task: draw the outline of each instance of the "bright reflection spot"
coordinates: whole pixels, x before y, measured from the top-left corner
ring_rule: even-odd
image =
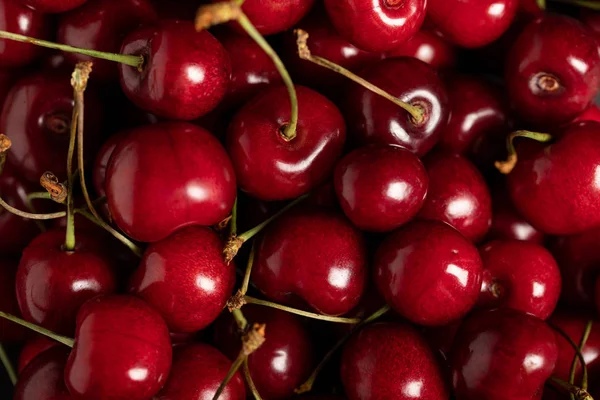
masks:
[[[492,15],[493,16],[501,16],[504,12],[505,8],[505,4],[503,3],[494,3],[492,4],[491,4],[488,10],[488,14]]]
[[[456,265],[450,263],[447,267],[446,272],[451,275],[455,276],[462,286],[464,287],[467,285],[469,276],[468,271],[465,270]]]
[[[29,27],[30,21],[26,16],[20,16],[18,19],[18,20],[19,29],[22,31],[27,31]]]
[[[463,121],[462,128],[463,131],[471,131],[474,125],[477,121],[494,115],[494,110],[490,109],[484,109],[474,113],[472,113],[466,116],[465,120]]]
[[[349,283],[350,277],[350,270],[343,268],[335,268],[335,267],[330,270],[328,277],[328,282],[334,287],[342,289],[347,287]]]
[[[448,213],[453,217],[468,217],[473,207],[472,203],[470,199],[457,199],[452,201],[451,201],[448,207]]]
[[[533,296],[538,298],[543,296],[545,292],[545,287],[544,285],[537,282],[534,282],[533,285]]]
[[[407,17],[396,18],[392,18],[382,9],[381,4],[381,0],[372,0],[372,8],[378,15],[378,19],[385,22],[386,25],[397,26],[404,26],[406,23]],[[412,6],[410,11],[406,10],[407,11],[406,15],[411,15],[415,14],[416,10],[416,6]],[[410,3],[415,3],[414,1]]]
[[[407,183],[403,182],[396,182],[389,185],[387,189],[386,196],[392,198],[396,200],[401,201],[405,200],[409,195],[409,189]]]
[[[343,47],[342,50],[343,55],[348,58],[348,57],[352,57],[357,55],[358,53],[358,49],[353,47]]]
[[[524,361],[524,367],[528,373],[530,373],[538,369],[542,366],[543,362],[543,358],[541,356],[534,354],[531,354],[527,355]]]
[[[285,373],[287,369],[286,367],[288,362],[287,357],[288,359],[287,353],[283,351],[279,350],[281,351],[277,351],[276,355],[273,359],[271,364],[272,364],[273,369],[281,373]]]
[[[215,281],[209,278],[202,276],[198,276],[196,279],[196,286],[208,292],[212,292],[215,290],[216,286]]]
[[[129,376],[132,380],[137,381],[142,381],[146,379],[148,374],[148,370],[144,368],[133,368],[128,371]]]
[[[416,56],[416,58],[425,61],[431,61],[434,55],[434,49],[431,45],[425,44],[426,45],[421,45],[417,51]]]
[[[253,74],[249,74],[247,77],[247,82],[252,84],[256,84],[265,83],[265,84],[269,83],[269,80],[267,78],[260,75]]]
[[[523,223],[524,224],[517,224],[514,228],[514,232],[517,239],[521,240],[525,240],[529,238],[533,232],[533,227],[527,224]]]
[[[409,383],[403,388],[403,392],[404,396],[411,398],[420,398],[421,396],[421,392],[423,388],[423,382],[421,381],[413,381]]]
[[[196,83],[200,83],[204,80],[205,76],[205,73],[203,69],[197,66],[188,66],[186,72],[188,77],[192,82]]]
[[[598,189],[600,189],[600,166],[597,166],[594,172],[594,186]]]
[[[584,74],[588,71],[588,64],[584,61],[578,58],[572,56],[568,56],[567,60],[571,66],[581,73]]]
[[[97,291],[101,290],[97,282],[93,280],[78,280],[72,283],[72,289],[75,293],[76,292],[87,290],[92,290]]]
[[[327,143],[324,139],[319,144],[314,150],[313,152],[306,157],[301,158],[301,161],[294,163],[288,163],[280,161],[277,162],[278,168],[285,172],[292,173],[299,173],[304,171],[311,166],[318,155],[321,154],[323,149]]]
[[[208,198],[208,195],[206,191],[203,187],[194,185],[192,184],[187,187],[187,195],[193,199],[196,200],[200,201],[204,200]]]

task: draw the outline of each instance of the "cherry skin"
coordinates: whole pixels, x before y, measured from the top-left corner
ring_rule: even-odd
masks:
[[[436,30],[440,31],[443,37],[451,42],[463,47],[470,48],[482,47],[495,41],[509,28],[516,14],[519,4],[519,0],[430,0],[428,4],[427,13],[428,18]]]
[[[350,138],[358,144],[374,143],[387,144],[397,144],[406,148],[421,156],[428,152],[437,142],[446,124],[449,112],[446,92],[442,82],[432,68],[421,61],[412,58],[405,57],[401,58],[384,60],[365,68],[360,74],[363,78],[401,100],[424,109],[424,120],[418,123],[412,119],[410,115],[394,103],[356,84],[351,82],[345,100],[344,114],[348,126],[352,129]]]
[[[173,363],[169,377],[164,387],[153,399],[158,400],[206,399],[213,398],[221,382],[225,377],[231,367],[231,361],[224,355],[212,346],[202,343],[192,343],[192,344],[176,346],[173,352]],[[243,378],[238,370],[219,397],[223,400],[246,400],[246,391]]]
[[[287,139],[282,132],[289,121],[291,112],[288,93],[285,87],[279,86],[265,90],[244,106],[235,116],[228,129],[227,136],[227,149],[233,163],[240,188],[252,196],[266,201],[293,199],[324,183],[332,174],[335,164],[342,152],[346,135],[344,119],[335,105],[323,96],[305,87],[297,86],[296,90],[299,104],[299,118],[295,138]]]
[[[373,264],[374,282],[389,305],[402,316],[414,323],[427,326],[441,326],[457,320],[466,315],[476,303],[482,280],[482,262],[475,246],[457,231],[444,223],[435,221],[414,221],[404,226],[387,237],[376,251]]]
[[[284,311],[252,305],[247,305],[243,307],[244,316],[250,321],[263,323],[267,325],[268,338],[263,345],[248,357],[248,365],[251,377],[259,393],[266,399],[271,400],[288,399],[294,396],[294,389],[301,385],[310,375],[315,366],[314,347],[310,339],[309,333],[298,317]],[[239,354],[241,347],[239,329],[230,314],[225,314],[215,323],[214,341],[219,349],[223,351],[233,361]]]
[[[18,73],[15,73],[15,71],[8,69],[0,69],[0,109],[3,105],[6,97],[11,88],[15,81],[18,77]]]
[[[407,222],[415,216],[424,203],[429,181],[428,176],[422,163],[413,153],[399,146],[386,146],[376,145],[357,149],[343,158],[336,167],[334,180],[337,197],[346,215],[354,224],[362,230],[381,232],[391,231]]]
[[[122,131],[108,138],[97,153],[93,169],[93,176],[92,174],[94,188],[98,196],[105,196],[106,194],[105,186],[106,180],[106,174],[109,162],[113,152],[121,140],[127,136],[128,131]]]
[[[386,58],[407,57],[411,57],[416,58],[428,64],[438,70],[446,70],[454,68],[457,62],[457,56],[455,47],[451,44],[432,31],[422,29],[416,33],[405,42],[396,47],[392,50],[386,53]]]
[[[152,242],[162,240],[178,229],[188,225],[215,225],[229,215],[236,197],[236,180],[230,159],[217,139],[207,131],[197,126],[182,122],[165,122],[133,129],[119,143],[111,156],[107,172],[105,185],[110,212],[117,225],[129,236],[139,241]]]
[[[593,102],[597,87],[600,83],[600,55],[597,50],[596,38],[590,30],[578,21],[567,16],[547,15],[528,24],[514,44],[508,55],[505,72],[508,94],[520,116],[525,120],[541,126],[552,126],[570,121],[583,111]]]
[[[424,204],[417,217],[424,219],[441,221],[448,223],[473,242],[477,242],[484,238],[491,225],[492,213],[491,195],[483,177],[474,165],[465,158],[457,154],[438,152],[427,156],[424,162],[429,179],[429,189]]]
[[[554,331],[541,320],[535,317],[512,309],[504,308],[479,313],[469,318],[460,329],[456,337],[451,358],[452,380],[455,394],[458,398],[499,400],[512,399],[539,399],[545,382],[553,372],[558,356],[558,349]]]
[[[40,354],[35,358],[31,362],[20,374],[15,389],[13,400],[38,400],[42,399],[61,400],[71,400],[72,398],[68,391],[64,381],[64,370],[69,354],[69,349],[63,345],[59,345],[49,349]]]
[[[23,4],[41,13],[62,13],[76,8],[82,5],[88,1],[86,0],[62,0],[58,1],[54,0],[18,0]]]
[[[597,167],[600,163],[600,123],[592,122],[581,122],[567,127],[559,135],[555,143],[549,145],[518,161],[515,168],[508,176],[508,186],[512,200],[519,213],[525,217],[533,226],[545,233],[561,235],[578,233],[600,225],[600,188],[597,183]]]
[[[349,400],[393,399],[404,400],[414,399],[429,400],[448,399],[449,395],[441,369],[434,355],[424,338],[408,324],[386,323],[376,323],[362,329],[345,344],[343,352],[340,372],[345,391]]]
[[[61,344],[51,339],[47,338],[43,336],[36,336],[26,342],[21,351],[19,355],[18,366],[18,370],[19,374],[39,355],[43,353],[47,350],[57,346],[61,346]],[[66,356],[65,358],[65,364],[66,362]]]
[[[120,295],[100,296],[86,302],[80,309],[77,316],[77,328],[75,336],[75,345],[68,359],[65,371],[65,382],[74,400],[97,400],[111,398],[141,400],[152,398],[165,383],[171,366],[172,350],[168,329],[166,324],[159,314],[142,300],[132,296]]]
[[[425,19],[427,4],[426,0],[378,0],[374,1],[352,0],[325,0],[325,6],[329,16],[337,31],[350,42],[362,50],[373,52],[382,52],[391,50],[407,40],[417,32]]]
[[[574,122],[587,121],[591,121],[600,122],[600,107],[594,104],[591,105],[591,106],[587,108],[584,112],[577,116],[573,121]]]
[[[131,66],[119,64],[121,87],[126,96],[137,106],[160,117],[182,120],[194,120],[213,110],[225,96],[230,79],[231,65],[227,52],[219,42],[207,31],[196,32],[192,22],[168,20],[150,26],[139,28],[127,36],[122,44],[120,52],[125,54],[143,56],[145,61],[141,71]]]
[[[265,296],[276,302],[296,305],[300,300],[322,313],[330,315],[342,315],[357,305],[363,293],[367,278],[367,265],[365,244],[361,233],[344,218],[330,211],[315,209],[304,209],[287,214],[278,219],[267,227],[256,244],[256,251],[252,274],[252,281]]]
[[[148,25],[158,20],[158,15],[149,0],[127,0],[121,1],[101,0],[90,1],[75,10],[61,16],[57,32],[57,41],[71,46],[113,53],[118,53],[124,38],[139,26]],[[115,62],[98,59],[74,53],[66,52],[65,57],[71,66],[81,61],[93,61],[92,79],[118,80],[118,68]]]
[[[15,292],[14,284],[18,263],[11,260],[3,256],[0,260],[0,310],[13,315],[20,316],[20,312]],[[3,318],[0,321],[0,341],[4,342],[19,342],[31,336],[31,331]]]

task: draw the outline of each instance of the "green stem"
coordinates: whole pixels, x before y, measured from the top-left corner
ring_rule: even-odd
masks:
[[[507,160],[495,162],[495,167],[503,174],[509,174],[514,168],[518,160],[517,153],[514,144],[514,139],[520,137],[532,139],[542,143],[545,143],[550,141],[554,138],[549,134],[524,130],[519,130],[508,135],[506,143],[508,154]]]
[[[27,201],[30,202],[33,200],[37,199],[46,200],[52,200],[51,196],[49,192],[32,192],[27,195]]]
[[[244,277],[240,291],[241,294],[244,295],[247,293],[248,289],[252,270],[255,256],[255,252],[256,242],[254,242],[251,248],[251,249]]]
[[[232,210],[231,218],[230,223],[230,234],[229,232],[230,237],[235,237],[237,234],[237,213],[238,201],[238,197],[236,197]]]
[[[74,201],[73,184],[74,180],[73,169],[73,158],[75,150],[77,129],[77,124],[78,108],[74,106],[73,110],[71,123],[69,144],[67,158],[67,170],[66,168],[67,176],[67,211],[66,234],[64,248],[67,251],[73,251],[76,244],[74,218]]]
[[[585,390],[575,386],[565,381],[555,377],[551,377],[548,382],[557,388],[567,393],[576,400],[594,400],[592,396]]]
[[[143,251],[134,243],[128,238],[122,234],[100,219],[96,219],[92,214],[85,210],[77,209],[76,212],[80,214],[86,218],[100,227],[104,229],[111,234],[118,240],[130,249],[133,253],[139,257],[142,257]]]
[[[27,212],[22,211],[13,207],[8,204],[0,197],[0,207],[4,208],[9,212],[26,219],[39,220],[48,220],[61,218],[65,217],[67,213],[64,211],[54,213],[44,214],[35,214]]]
[[[243,364],[244,372],[244,376],[248,385],[249,388],[255,400],[262,400],[262,399],[253,381],[249,370],[248,363],[247,359],[245,359]]]
[[[0,311],[0,317],[8,320],[18,324],[31,330],[47,337],[65,345],[72,348],[74,344],[74,340],[71,338],[59,335],[51,331],[22,319],[13,315]]]
[[[581,338],[580,341],[579,346],[575,346],[577,353],[572,362],[569,378],[569,383],[574,384],[576,371],[576,368],[578,361],[582,363],[582,379],[581,388],[587,391],[588,385],[588,373],[586,364],[582,352],[588,339],[590,334],[593,327],[593,320],[589,320],[587,323]],[[573,342],[572,345],[576,345]]]
[[[305,311],[282,305],[268,301],[263,300],[252,297],[247,295],[243,297],[247,304],[252,304],[264,306],[277,309],[298,315],[314,319],[326,321],[331,322],[349,324],[356,324],[360,322],[360,319],[354,318],[349,318],[329,316]]]
[[[236,309],[232,311],[232,314],[240,331],[244,332],[247,328],[248,324],[247,320],[240,309]]]
[[[536,2],[538,6],[541,10],[545,10],[546,8],[546,0],[536,0]]]
[[[0,361],[3,365],[6,371],[13,386],[16,384],[17,380],[17,375],[13,366],[2,344],[0,342]]]
[[[26,205],[30,213],[37,214],[36,210],[32,202],[33,199],[47,199],[51,200],[50,194],[47,192],[35,192],[37,193],[32,193],[27,196],[26,201]],[[40,220],[36,220],[35,222],[40,232],[46,232],[46,228],[44,224]],[[48,197],[42,197],[40,196],[45,195]],[[40,197],[36,197],[39,195]]]
[[[577,0],[553,0],[556,2],[570,5],[574,6],[578,6],[583,8],[587,8],[593,10],[600,11],[600,2],[595,1]],[[540,1],[541,0],[538,0],[538,5]]]
[[[213,400],[217,400],[220,396],[224,390],[226,386],[230,381],[241,366],[248,357],[241,351],[238,356],[232,365],[226,376],[220,385],[212,399]]]

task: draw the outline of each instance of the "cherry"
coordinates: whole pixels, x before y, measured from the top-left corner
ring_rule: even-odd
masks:
[[[0,30],[12,32],[18,34],[35,37],[41,39],[49,39],[52,33],[51,26],[51,19],[47,16],[37,12],[25,6],[18,0],[0,0]],[[32,62],[44,53],[43,49],[31,44],[18,42],[5,39],[0,39],[0,66],[5,67],[22,67]]]
[[[243,306],[244,315],[248,320],[267,324],[268,339],[254,352],[248,358],[248,365],[250,374],[258,392],[268,399],[273,400],[291,398],[294,394],[294,389],[301,385],[311,373],[314,366],[314,349],[307,330],[298,317],[284,311],[252,305]],[[218,348],[222,350],[230,359],[234,359],[238,356],[241,346],[238,327],[231,315],[225,315],[215,323],[214,340]]]
[[[443,223],[435,221],[414,221],[397,230],[385,239],[376,252],[373,264],[374,280],[380,292],[392,308],[410,321],[421,325],[432,326],[444,325],[461,318],[475,305],[481,285],[482,275],[482,263],[475,246],[454,229]]]
[[[69,136],[73,106],[73,89],[69,83],[69,75],[63,72],[54,71],[38,73],[24,77],[13,86],[6,99],[0,118],[0,131],[5,132],[13,140],[8,159],[28,181],[38,182],[44,172],[51,171],[61,179],[66,179],[66,162],[69,143]],[[101,102],[93,88],[89,87],[85,94],[85,145],[87,154],[92,153],[99,145],[103,114]]]
[[[448,119],[447,97],[443,84],[433,69],[421,61],[412,58],[404,57],[403,58],[383,60],[364,69],[359,75],[363,78],[401,100],[418,107],[424,111],[423,121],[416,121],[394,103],[358,85],[352,84],[346,94],[344,113],[347,123],[353,130],[351,139],[360,144],[370,143],[397,144],[407,148],[420,156],[424,155],[436,144]]]
[[[18,75],[15,71],[7,69],[0,69],[0,109],[3,105],[6,97],[11,88],[18,76]]]
[[[430,65],[437,70],[443,70],[452,69],[456,66],[457,60],[456,50],[454,46],[442,38],[436,33],[430,30],[422,29],[416,33],[405,42],[386,53],[386,58],[405,57],[411,57],[416,58]]]
[[[541,320],[533,316],[512,309],[504,308],[479,313],[469,318],[460,329],[455,341],[451,357],[452,371],[452,379],[455,395],[459,398],[499,400],[512,399],[539,399],[545,382],[553,372],[558,356],[558,350],[554,332]]]
[[[0,311],[19,316],[20,312],[15,292],[14,286],[16,271],[18,264],[3,256],[0,260]],[[14,323],[4,319],[0,319],[0,342],[16,342],[24,340],[30,336],[30,331]]]
[[[173,363],[170,375],[164,387],[153,399],[158,400],[203,399],[212,399],[220,384],[227,374],[231,366],[231,362],[221,353],[212,346],[202,343],[192,343],[194,344],[176,346],[173,352]],[[246,400],[246,390],[241,375],[238,371],[225,388],[219,398],[223,400]]]
[[[128,131],[122,131],[108,138],[97,153],[93,170],[93,184],[97,195],[102,196],[106,195],[105,185],[106,181],[106,173],[111,156],[120,141],[127,136]]]
[[[390,231],[404,224],[414,217],[425,202],[429,179],[421,161],[409,151],[398,146],[383,146],[379,145],[360,148],[345,156],[338,164],[335,171],[335,189],[340,203],[347,217],[358,227],[363,230],[381,232]]]
[[[17,383],[15,389],[13,400],[38,400],[42,399],[61,400],[71,400],[72,398],[68,391],[64,381],[64,370],[69,354],[68,348],[59,345],[49,349],[40,354],[30,362],[28,366],[21,372]]]
[[[340,315],[349,311],[358,304],[366,284],[367,266],[365,245],[361,233],[344,218],[330,211],[315,209],[305,209],[286,214],[273,222],[264,231],[256,244],[256,251],[252,274],[252,280],[258,289],[270,299],[278,302],[295,304],[300,299],[319,312],[330,315]]]
[[[36,336],[26,342],[21,351],[19,355],[18,366],[18,370],[19,374],[39,355],[43,353],[47,350],[56,346],[60,346],[60,343],[42,336]],[[66,362],[66,355],[65,357],[65,364]]]
[[[346,131],[343,117],[335,105],[323,96],[305,87],[297,86],[296,90],[299,106],[299,118],[295,137],[290,139],[284,135],[283,130],[290,120],[290,104],[287,90],[283,85],[265,90],[244,106],[234,117],[227,132],[227,148],[232,160],[240,188],[252,196],[266,201],[293,199],[323,183],[331,176],[336,162],[342,153]]]
[[[366,51],[377,52],[389,51],[407,40],[417,32],[424,21],[427,5],[427,0],[378,0],[366,2],[362,0],[325,0],[326,9],[333,24],[340,34],[357,47]]]
[[[574,122],[587,121],[591,121],[600,122],[600,107],[594,104],[591,105],[591,106],[587,108],[584,112],[577,116],[573,121]]]
[[[541,126],[552,126],[570,121],[587,108],[593,101],[600,83],[600,55],[597,50],[596,38],[583,24],[567,16],[547,15],[530,23],[519,36],[509,53],[505,71],[505,75],[509,96],[520,116],[525,120]]]
[[[187,20],[192,21],[199,6],[202,4],[210,3],[210,0],[180,0],[176,2],[169,0],[154,0],[155,5],[161,18],[162,19],[166,19]]]
[[[529,15],[533,17],[543,15],[544,11],[540,6],[540,0],[519,0],[519,14],[525,14]]]
[[[18,0],[23,4],[41,13],[62,13],[76,8],[82,5],[88,1],[86,0],[22,0]]]
[[[123,38],[141,25],[148,25],[155,22],[158,18],[156,11],[149,0],[126,0],[122,1],[102,0],[94,0],[68,13],[61,16],[57,32],[57,42],[76,47],[113,53],[119,52]],[[92,79],[117,80],[118,76],[117,64],[110,61],[97,59],[87,56],[69,52],[64,52],[66,59],[72,65],[81,61],[93,61]]]
[[[192,22],[167,20],[151,26],[139,28],[127,36],[121,46],[121,54],[144,56],[144,64],[140,70],[125,64],[119,64],[122,89],[129,99],[139,107],[158,116],[171,119],[190,120],[196,119],[214,109],[226,94],[231,72],[231,64],[226,50],[211,34],[204,30],[197,33]]]
[[[133,296],[114,295],[110,296],[100,296],[86,302],[80,309],[77,316],[77,328],[75,336],[75,345],[68,359],[65,371],[65,382],[73,399],[90,400],[111,398],[141,400],[152,398],[165,383],[171,366],[172,352],[168,329],[164,321],[157,312],[143,301]]]
[[[457,320],[447,325],[434,327],[421,327],[420,331],[432,348],[438,352],[446,364],[447,364],[449,356],[453,346],[453,344],[459,329],[463,322],[463,320]]]
[[[593,31],[597,38],[600,37],[600,14],[599,12],[584,8],[580,9],[579,19]]]
[[[153,242],[161,240],[180,228],[189,225],[214,225],[227,217],[234,203],[236,195],[236,184],[234,172],[228,156],[218,140],[207,131],[192,124],[181,122],[166,122],[132,129],[116,147],[110,159],[106,177],[106,191],[110,212],[117,225],[129,236],[140,241]]]
[[[427,15],[429,20],[445,39],[460,46],[468,48],[475,48],[484,46],[496,40],[508,29],[516,14],[520,0],[430,0],[427,9]]]
[[[407,400],[411,399],[434,400],[450,398],[440,366],[424,338],[413,328],[407,324],[385,323],[377,323],[362,329],[345,344],[343,352],[340,372],[345,391],[350,400],[390,399]]]

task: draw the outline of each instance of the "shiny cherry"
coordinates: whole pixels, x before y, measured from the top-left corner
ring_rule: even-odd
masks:
[[[346,313],[358,303],[365,287],[367,276],[367,265],[365,245],[361,233],[344,218],[330,211],[315,209],[305,209],[287,214],[275,221],[266,228],[256,245],[256,252],[252,274],[252,281],[261,292],[271,300],[279,302],[297,304],[300,299],[313,308],[324,314],[337,315]]]
[[[435,221],[413,221],[394,232],[384,240],[376,252],[373,264],[374,282],[390,306],[402,316],[417,324],[429,326],[437,326],[444,325],[461,318],[468,313],[475,304],[480,290],[483,270],[480,257],[475,246],[457,231],[444,223]]]
[[[445,70],[455,68],[457,61],[457,56],[455,47],[451,44],[442,38],[436,33],[430,30],[422,29],[416,33],[405,42],[396,47],[392,50],[386,53],[386,58],[407,57],[411,57],[416,58],[430,65],[437,70]]]
[[[128,131],[122,131],[108,138],[97,153],[93,169],[93,173],[92,175],[94,188],[97,195],[102,196],[106,195],[105,185],[106,181],[106,174],[109,162],[113,152],[119,142],[127,136]]]
[[[355,150],[343,158],[336,167],[334,180],[337,197],[344,212],[354,225],[363,230],[381,232],[390,231],[404,224],[414,217],[424,204],[428,188],[429,178],[422,163],[413,153],[399,146],[389,146],[376,145],[360,148]]]
[[[596,37],[588,28],[576,20],[563,15],[547,15],[530,23],[519,36],[508,55],[505,71],[507,90],[516,110],[523,119],[537,125],[553,127],[553,125],[568,122],[586,109],[593,101],[600,83],[600,55],[597,50]]]
[[[129,132],[117,146],[109,162],[106,178],[106,189],[109,208],[114,221],[126,234],[139,241],[154,242],[165,238],[179,228],[189,225],[214,225],[229,215],[236,196],[236,180],[230,159],[217,139],[207,131],[192,124],[181,122],[166,122],[137,128]]]
[[[424,110],[424,120],[419,122],[414,121],[409,114],[390,101],[356,84],[351,83],[344,102],[345,106],[343,109],[351,136],[350,140],[359,144],[372,143],[397,144],[407,148],[420,156],[428,152],[437,142],[446,124],[449,114],[446,91],[443,84],[434,69],[423,62],[409,57],[383,60],[364,69],[360,74],[363,78],[401,100]]]
[[[600,108],[596,104],[592,104],[582,113],[577,116],[573,121],[574,122],[587,121],[591,121],[600,122]]]
[[[29,364],[20,374],[15,389],[13,400],[39,400],[43,399],[54,400],[71,400],[72,398],[64,382],[64,370],[69,354],[69,349],[61,344],[45,351],[32,360]]]
[[[415,399],[428,400],[448,399],[449,393],[442,371],[432,351],[426,341],[414,328],[407,324],[387,323],[377,323],[362,329],[345,344],[343,352],[340,372],[345,391],[349,400],[363,400],[386,399],[409,400]]]
[[[74,9],[83,5],[88,0],[22,0],[18,0],[23,4],[41,13],[62,13]]]
[[[74,400],[91,400],[113,398],[117,399],[144,400],[152,398],[165,383],[171,366],[172,350],[168,329],[160,314],[142,300],[132,296],[114,295],[110,296],[100,296],[86,302],[80,309],[77,316],[77,328],[75,336],[75,345],[68,359],[65,371],[65,382]]]
[[[57,346],[61,346],[61,344],[53,340],[43,336],[36,336],[25,343],[19,355],[18,366],[18,370],[19,374],[39,355],[43,353],[47,350],[53,347]],[[65,364],[66,362],[66,356],[65,358]]]
[[[6,257],[0,258],[0,310],[13,315],[20,316],[20,312],[15,291],[15,279],[18,263],[13,261]],[[3,318],[0,321],[0,342],[16,342],[24,340],[31,336],[31,331]]]
[[[305,193],[323,183],[331,176],[337,159],[341,156],[346,135],[344,119],[335,105],[322,95],[305,87],[296,86],[299,106],[299,118],[295,138],[289,139],[284,136],[283,131],[289,121],[291,111],[288,92],[284,85],[264,90],[241,109],[234,117],[227,132],[227,148],[233,163],[240,188],[252,196],[266,201],[292,199]]]

